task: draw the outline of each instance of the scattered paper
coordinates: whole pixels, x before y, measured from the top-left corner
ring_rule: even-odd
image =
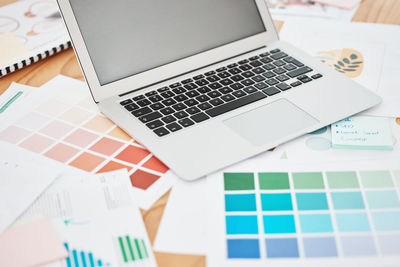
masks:
[[[203,178],[193,182],[186,182],[180,179],[174,184],[164,211],[162,219],[158,229],[156,238],[153,247],[155,251],[170,253],[189,254],[206,254],[206,219],[207,215],[206,208],[206,179]]]
[[[258,159],[248,160],[207,177],[207,233],[208,237],[207,250],[207,266],[316,266],[352,266],[356,264],[364,266],[397,266],[400,259],[400,205],[398,187],[400,171],[400,158],[388,160],[318,163],[296,163],[285,161],[267,162]]]
[[[66,259],[50,264],[53,266],[156,266],[155,260],[143,221],[138,207],[130,189],[130,181],[126,169],[112,172],[95,175],[86,173],[65,175],[56,181],[23,215],[21,219],[28,218],[32,216],[42,215],[48,217],[52,222],[61,238],[68,255]]]
[[[66,258],[68,254],[60,238],[50,220],[46,218],[36,220],[17,226],[12,227],[8,229],[0,235],[0,266],[26,267],[43,265],[61,259]]]
[[[34,200],[61,174],[58,170],[36,162],[27,160],[25,151],[16,151],[12,146],[5,150],[1,149],[0,158],[0,233],[4,230],[34,202]],[[17,161],[8,159],[9,154],[13,154],[19,157]]]
[[[393,148],[392,136],[389,124],[389,119],[382,117],[354,116],[335,123],[331,125],[332,129],[332,147],[337,148],[364,149],[375,149],[392,150]]]
[[[377,93],[383,98],[383,103],[362,113],[366,115],[392,117],[396,117],[400,116],[400,96],[398,92],[397,77],[400,70],[398,63],[400,60],[400,55],[397,50],[400,45],[400,26],[394,25],[387,25],[368,23],[349,23],[334,21],[330,21],[319,19],[308,19],[292,18],[286,20],[280,32],[281,39],[287,41],[312,55],[323,62],[369,89]]]
[[[63,171],[73,168],[92,173],[100,173],[124,168],[128,170],[131,181],[131,186],[141,208],[147,209],[167,191],[175,181],[176,177],[168,168],[151,153],[101,113],[91,96],[87,85],[83,82],[62,76],[58,76],[41,87],[31,90],[30,95],[20,101],[12,102],[4,113],[0,114],[0,140],[4,141],[56,161]],[[18,89],[21,85],[13,84],[13,88]]]

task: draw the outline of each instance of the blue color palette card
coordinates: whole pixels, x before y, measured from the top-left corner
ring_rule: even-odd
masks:
[[[384,117],[360,116],[353,116],[338,122],[331,125],[332,141],[332,147],[337,148],[360,149],[372,149],[393,150],[393,145],[392,136],[389,123],[389,119]]]
[[[207,261],[208,266],[286,266],[290,265],[311,266],[353,266],[357,264],[364,266],[398,266],[400,259],[400,160],[361,161],[349,163],[302,164],[289,162],[269,162],[253,159],[211,175],[207,178],[208,198],[208,219],[207,228],[208,232]]]

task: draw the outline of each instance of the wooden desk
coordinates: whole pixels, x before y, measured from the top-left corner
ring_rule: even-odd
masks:
[[[0,94],[4,92],[9,86],[11,82],[15,82],[32,86],[40,86],[57,75],[61,74],[78,79],[83,80],[83,76],[81,72],[73,50],[69,49],[65,51],[49,58],[38,62],[26,68],[6,76],[0,79]],[[400,24],[400,0],[364,0],[355,15],[352,21],[392,24]],[[205,256],[185,255],[179,254],[155,253],[157,261],[160,267],[174,267],[178,266],[193,267],[198,267],[205,266]],[[154,241],[163,212],[169,196],[169,191],[160,199],[147,211],[141,211],[151,242]],[[13,0],[0,0],[0,6],[4,4]],[[278,29],[282,26],[282,23],[277,22]]]

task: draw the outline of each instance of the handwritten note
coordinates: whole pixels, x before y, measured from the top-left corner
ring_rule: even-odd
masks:
[[[364,149],[370,149],[393,150],[393,145],[392,136],[388,118],[381,117],[359,116],[353,116],[331,125],[332,139],[332,146],[335,148]]]

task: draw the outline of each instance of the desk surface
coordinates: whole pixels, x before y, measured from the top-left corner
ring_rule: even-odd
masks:
[[[11,82],[15,82],[32,86],[39,86],[43,84],[59,74],[61,74],[78,79],[83,80],[83,76],[74,53],[71,48],[56,55],[36,63],[28,67],[6,76],[0,79],[0,94],[4,92],[9,86]],[[400,24],[400,0],[363,0],[352,21],[392,24]],[[155,253],[157,261],[160,267],[172,266],[174,267],[178,266],[195,267],[205,266],[205,256],[186,255],[162,253]],[[163,212],[169,196],[169,191],[160,199],[147,211],[141,211],[151,242],[154,241]],[[0,6],[15,1],[13,0],[0,0]],[[280,28],[282,23],[277,22],[277,27]]]

